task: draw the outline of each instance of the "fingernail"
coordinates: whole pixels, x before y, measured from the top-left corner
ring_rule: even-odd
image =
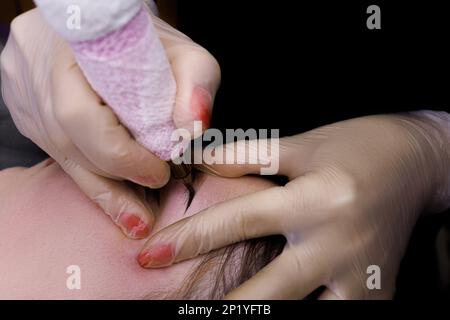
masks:
[[[196,87],[193,92],[191,100],[191,109],[193,113],[196,120],[202,121],[203,128],[209,128],[211,119],[212,98],[210,93],[205,89],[201,87]]]
[[[133,214],[123,213],[119,220],[122,226],[127,230],[127,234],[131,237],[136,238],[144,238],[148,236],[150,232],[150,229],[146,222],[137,216]]]
[[[139,264],[143,267],[162,267],[170,265],[173,260],[174,256],[174,251],[172,245],[168,244],[169,245],[162,245],[154,247],[140,253],[138,260]]]

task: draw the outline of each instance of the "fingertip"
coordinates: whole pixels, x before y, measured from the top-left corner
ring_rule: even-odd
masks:
[[[139,185],[153,189],[158,189],[163,187],[169,182],[170,178],[170,168],[168,164],[164,161],[155,158],[148,161],[144,159],[143,161],[146,161],[146,165],[149,169],[144,169],[149,172],[148,175],[145,174],[132,177],[133,178],[128,179]]]
[[[193,139],[198,137],[211,126],[212,111],[213,105],[213,96],[208,90],[201,86],[197,86],[190,90],[188,99],[177,98],[177,103],[174,110],[174,122],[176,127],[179,128],[186,129],[191,135]]]
[[[151,231],[152,227],[152,223],[146,219],[144,219],[135,214],[129,213],[125,213],[120,216],[118,221],[119,225],[122,229],[126,236],[133,239],[142,239],[148,237]]]
[[[140,265],[145,268],[158,268],[170,266],[174,261],[175,256],[175,252],[174,248],[172,244],[162,244],[160,245],[152,246],[149,248],[142,250],[138,256],[137,260]]]
[[[164,165],[163,170],[161,170],[159,175],[158,175],[156,179],[157,183],[156,184],[156,188],[160,188],[164,186],[169,182],[171,175],[170,167],[168,163],[164,162]]]
[[[157,189],[161,188],[167,184],[170,178],[170,173],[166,173],[168,174],[160,175],[139,176],[138,176],[131,179],[134,183],[153,189]]]
[[[202,122],[202,128],[209,128],[211,119],[212,111],[212,103],[213,99],[211,93],[203,87],[198,86],[194,88],[192,95],[190,107],[195,120]]]
[[[137,194],[136,188],[134,191],[135,198],[131,200],[122,212],[117,217],[113,219],[127,237],[131,239],[143,239],[149,237],[155,225],[155,212],[157,212],[158,208],[154,206],[154,202],[147,197],[143,188],[137,187],[145,193],[142,195]]]

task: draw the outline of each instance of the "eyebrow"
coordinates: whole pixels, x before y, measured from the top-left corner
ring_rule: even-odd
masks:
[[[189,182],[182,180],[182,182],[187,191],[188,195],[188,198],[186,203],[185,214],[191,205],[195,196],[196,192],[194,186],[193,186],[196,180],[197,176],[197,172],[196,170],[192,170],[190,176]],[[152,190],[154,191],[154,196],[156,200],[158,207],[160,206],[161,197],[160,196],[160,191],[158,190]]]
[[[190,183],[185,182],[184,185],[186,188],[188,192],[188,198],[187,202],[186,211],[187,211],[192,203],[193,199],[195,195],[195,190],[192,184],[192,182]]]
[[[192,203],[193,200],[195,196],[196,192],[193,186],[197,177],[197,173],[196,170],[192,170],[190,174],[190,180],[189,182],[185,181],[183,183],[188,193],[188,197],[186,209],[185,213],[186,213]]]

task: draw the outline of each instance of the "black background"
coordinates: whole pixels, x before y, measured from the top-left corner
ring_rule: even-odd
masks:
[[[343,0],[323,1],[265,1],[194,0],[179,2],[179,28],[210,51],[218,60],[222,68],[223,82],[216,101],[213,126],[224,128],[279,128],[283,134],[293,134],[340,120],[370,114],[424,109],[449,110],[450,68],[449,64],[450,52],[448,48],[450,18],[444,1],[348,1]],[[370,30],[366,28],[367,6],[377,4],[381,9],[381,30]]]

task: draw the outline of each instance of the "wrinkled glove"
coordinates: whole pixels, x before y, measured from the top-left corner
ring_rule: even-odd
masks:
[[[142,238],[148,235],[154,221],[152,210],[143,199],[141,190],[135,190],[122,180],[129,180],[141,185],[153,188],[161,187],[168,181],[170,173],[168,165],[139,145],[119,122],[112,110],[104,104],[87,83],[76,63],[69,45],[46,24],[36,8],[18,17],[13,21],[10,36],[1,58],[2,95],[17,127],[23,135],[29,138],[54,158],[73,179],[87,196],[101,207],[130,238]],[[198,119],[199,115],[192,110],[210,108],[220,80],[220,70],[214,58],[204,49],[195,44],[188,38],[158,19],[156,27],[172,67],[178,89],[174,117],[176,126],[189,126],[193,119]]]
[[[157,233],[148,240],[138,259],[141,265],[147,268],[166,266],[247,239],[282,233],[286,237],[287,243],[282,253],[252,278],[230,293],[226,298],[237,299],[301,299],[323,285],[327,288],[318,298],[330,299],[392,298],[394,292],[397,272],[412,230],[422,210],[439,211],[449,206],[450,148],[450,135],[443,130],[443,124],[450,124],[450,116],[440,122],[435,119],[417,114],[371,116],[337,123],[281,140],[279,149],[280,173],[291,180],[284,186],[275,187],[216,205],[170,226]],[[261,165],[215,165],[202,168],[212,173],[232,177],[260,173]],[[257,142],[237,143],[237,157],[257,146]],[[274,161],[277,154],[273,149],[269,160]],[[225,148],[225,152],[235,150],[232,145]]]

